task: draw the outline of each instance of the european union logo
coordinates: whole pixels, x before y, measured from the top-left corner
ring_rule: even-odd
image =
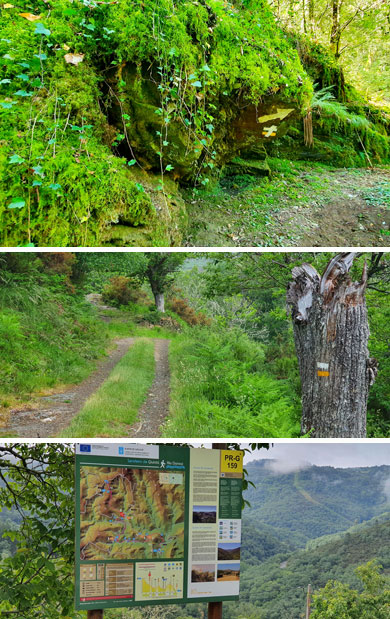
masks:
[[[120,446],[119,449],[119,455],[124,455],[124,447]]]
[[[91,452],[91,445],[81,444],[80,445],[80,452]]]

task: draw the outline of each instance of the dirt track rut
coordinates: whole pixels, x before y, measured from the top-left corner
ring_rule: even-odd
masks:
[[[0,429],[3,436],[29,438],[58,436],[69,424],[71,420],[81,409],[86,401],[103,383],[108,377],[112,370],[126,353],[136,339],[131,337],[121,339],[116,341],[116,349],[110,353],[108,357],[99,362],[97,369],[86,379],[78,385],[72,386],[64,391],[40,398],[36,408],[22,409],[15,409],[11,411],[8,425]]]

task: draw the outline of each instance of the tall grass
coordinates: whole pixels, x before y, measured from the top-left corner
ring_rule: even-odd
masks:
[[[171,387],[171,415],[165,426],[164,435],[168,437],[288,437],[299,435],[299,402],[287,380],[278,380],[267,371],[264,359],[264,349],[260,343],[251,341],[245,334],[236,330],[212,330],[204,328],[192,330],[171,342],[170,357],[172,378]]]
[[[107,337],[105,329],[97,322],[90,305],[85,303],[82,297],[70,293],[54,278],[41,277],[38,282],[29,276],[14,276],[4,285],[0,285],[0,394],[22,395],[52,386],[58,383],[69,383],[81,381],[92,370],[94,360],[104,353]]]
[[[138,410],[145,400],[147,393],[153,382],[155,368],[154,355],[154,343],[149,339],[141,339],[132,345],[129,351],[115,367],[108,378],[98,390],[89,398],[80,412],[72,421],[69,427],[62,432],[61,437],[116,437],[128,435],[130,426],[136,421]]]

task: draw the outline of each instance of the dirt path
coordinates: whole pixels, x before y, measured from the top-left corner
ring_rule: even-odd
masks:
[[[249,183],[226,188],[220,187],[211,192],[200,192],[198,197],[188,203],[192,226],[187,241],[189,246],[295,246],[310,247],[333,246],[390,246],[390,168],[386,166],[373,169],[362,169],[332,168],[328,166],[289,162],[288,172],[277,171],[270,180],[260,179]]]
[[[280,212],[279,220],[283,226],[293,225],[292,234],[298,238],[295,244],[314,247],[329,246],[390,246],[390,172],[375,170],[365,170],[352,172],[348,170],[336,170],[328,173],[329,182],[322,196],[315,196],[298,212],[298,218],[300,222],[301,232],[297,231],[296,223],[292,222],[291,215],[284,210]]]
[[[170,379],[169,360],[168,356],[169,350],[169,340],[163,339],[155,339],[155,349],[154,353],[156,366],[154,381],[145,401],[139,412],[139,421],[131,427],[129,436],[136,438],[161,437],[161,426],[169,413],[170,391]]]
[[[86,379],[78,385],[73,386],[65,391],[40,398],[36,409],[21,410],[15,409],[10,412],[10,422],[8,426],[0,428],[3,436],[28,438],[58,436],[69,424],[71,420],[81,409],[86,401],[102,384],[108,377],[114,367],[128,351],[135,339],[131,337],[122,339],[116,341],[116,348],[108,357],[99,362],[97,369]]]

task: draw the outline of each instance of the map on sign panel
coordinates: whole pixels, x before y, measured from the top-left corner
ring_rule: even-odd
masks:
[[[184,527],[185,493],[184,473],[139,469],[130,469],[117,467],[81,466],[80,473],[80,556],[81,560],[120,559],[171,559],[184,557]]]

